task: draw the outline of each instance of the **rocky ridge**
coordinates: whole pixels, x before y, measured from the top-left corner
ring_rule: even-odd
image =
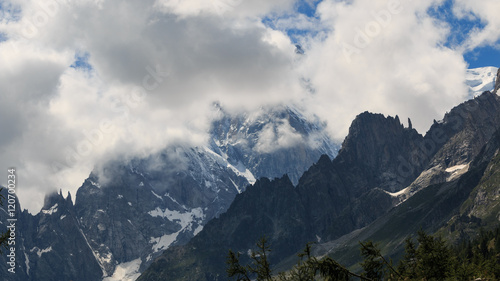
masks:
[[[385,225],[395,205],[399,211],[422,200],[441,202],[437,207],[429,207],[430,213],[437,217],[411,217],[423,222],[424,218],[429,219],[424,223],[435,230],[450,218],[452,213],[467,197],[466,193],[450,193],[447,197],[432,199],[441,188],[447,190],[460,179],[462,183],[457,190],[471,189],[470,182],[475,181],[482,168],[472,162],[480,153],[482,148],[498,128],[500,102],[498,96],[487,92],[475,99],[457,106],[441,121],[435,123],[424,137],[411,128],[406,128],[400,123],[399,118],[385,117],[379,114],[362,113],[354,121],[338,155],[333,161],[324,156],[302,175],[295,190],[287,177],[272,181],[260,180],[237,197],[226,213],[208,223],[204,229],[185,246],[170,248],[145,271],[138,280],[160,280],[168,276],[169,280],[215,280],[224,274],[224,256],[228,248],[245,254],[260,236],[268,237],[274,249],[270,256],[274,263],[286,262],[286,257],[295,255],[308,241],[333,241],[365,227],[373,234],[377,230],[391,231],[391,227],[372,229],[369,225]],[[469,165],[476,174],[467,173]],[[336,249],[324,247],[329,253]],[[440,212],[448,215],[439,217]]]
[[[61,193],[49,195],[41,212],[34,216],[25,211],[20,216],[19,222],[18,273],[15,280],[106,280],[135,280],[144,269],[164,250],[174,245],[183,245],[200,231],[209,220],[225,212],[234,198],[259,177],[280,177],[287,172],[297,182],[300,174],[324,153],[335,156],[337,147],[324,131],[324,125],[316,119],[310,121],[296,109],[282,107],[250,114],[233,116],[219,108],[220,118],[213,122],[210,141],[203,147],[191,147],[180,144],[170,146],[157,154],[131,160],[109,162],[89,176],[78,190],[74,204],[71,196],[64,197]],[[293,142],[281,143],[284,136],[293,138]],[[1,263],[0,270],[6,271],[5,263]]]

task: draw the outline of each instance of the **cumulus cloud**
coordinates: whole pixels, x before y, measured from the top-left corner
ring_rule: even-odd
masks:
[[[377,0],[321,1],[313,18],[296,12],[297,1],[199,0],[101,0],[97,1],[75,0],[18,0],[2,2],[0,16],[0,125],[3,133],[0,138],[1,168],[17,167],[20,185],[18,191],[23,206],[33,212],[40,210],[44,194],[60,188],[74,192],[95,166],[116,158],[146,157],[172,144],[199,145],[205,143],[211,120],[219,117],[211,105],[218,101],[229,114],[245,111],[252,112],[263,106],[293,103],[328,122],[328,129],[335,138],[342,139],[355,115],[366,110],[412,118],[414,125],[423,133],[433,121],[466,97],[465,76],[466,65],[461,50],[444,47],[450,26],[428,15],[427,10],[443,1]],[[498,20],[494,15],[496,0],[486,0],[473,5],[465,1],[455,1],[455,13],[482,19],[486,27],[471,34],[467,49],[498,41]],[[258,147],[264,152],[304,141],[286,122],[279,126],[265,128]],[[296,55],[294,43],[286,31],[291,29],[308,31],[294,35],[306,51],[304,55]],[[307,1],[314,6],[318,1]]]
[[[440,119],[444,112],[464,99],[467,93],[464,81],[466,65],[461,54],[444,46],[448,29],[426,13],[427,9],[437,3],[434,1],[358,0],[356,1],[323,1],[318,7],[317,12],[321,20],[331,31],[310,41],[300,68],[314,90],[308,107],[327,120],[331,133],[340,140],[345,136],[350,122],[356,115],[365,110],[399,116],[403,118],[410,117],[418,131],[425,133],[433,119]]]
[[[250,110],[268,103],[279,103],[298,94],[300,87],[296,74],[292,69],[293,46],[285,35],[265,27],[257,18],[260,14],[277,9],[288,9],[291,1],[279,1],[274,3],[242,1],[228,6],[223,12],[203,6],[199,10],[197,1],[183,1],[176,4],[171,1],[21,1],[12,4],[0,23],[0,30],[9,40],[0,43],[0,55],[2,59],[0,88],[2,92],[1,121],[5,133],[0,140],[2,154],[1,167],[18,167],[21,185],[18,192],[24,207],[35,213],[40,209],[44,193],[61,188],[74,192],[96,165],[115,158],[144,157],[156,152],[171,144],[200,145],[206,141],[206,132],[214,115],[212,103],[217,100],[229,111]],[[75,60],[81,60],[84,53],[85,67],[79,67]],[[209,3],[219,7],[219,3]]]
[[[278,149],[283,149],[295,146],[295,145],[305,141],[302,136],[289,124],[288,120],[283,119],[282,121],[275,124],[270,123],[266,125],[259,134],[257,143],[254,148],[257,152],[264,153],[269,153]]]
[[[456,0],[453,10],[455,14],[458,18],[468,18],[474,20],[479,20],[485,27],[473,29],[468,35],[468,37],[464,43],[460,46],[463,51],[471,51],[477,47],[481,47],[487,45],[494,46],[500,50],[500,19],[499,15],[500,7],[500,2],[493,0],[487,0],[474,2],[463,0]]]

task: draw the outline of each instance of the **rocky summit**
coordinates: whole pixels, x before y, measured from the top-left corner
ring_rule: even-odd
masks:
[[[165,250],[175,245],[183,245],[200,232],[208,221],[221,215],[227,210],[234,198],[261,177],[275,178],[288,174],[291,179],[289,183],[292,188],[302,173],[324,153],[333,158],[337,153],[338,147],[324,131],[325,125],[314,118],[308,119],[297,109],[283,107],[246,114],[231,115],[219,107],[215,107],[218,117],[212,124],[209,140],[205,146],[194,147],[183,144],[170,145],[158,153],[141,158],[109,161],[91,173],[78,190],[75,202],[70,195],[65,197],[59,192],[48,196],[40,213],[32,215],[26,211],[19,214],[16,280],[86,280],[134,280]],[[3,261],[0,270],[6,273],[7,265]]]
[[[336,255],[344,262],[351,264],[358,248],[359,237],[375,237],[384,241],[393,239],[397,243],[418,225],[436,231],[450,219],[478,183],[485,166],[474,160],[484,156],[484,146],[490,143],[499,124],[499,97],[489,92],[485,93],[454,108],[440,121],[436,121],[424,137],[418,133],[410,126],[404,128],[398,117],[386,117],[380,114],[362,113],[353,121],[347,136],[337,157],[331,160],[325,155],[303,174],[295,188],[287,177],[272,181],[260,180],[237,196],[226,213],[208,223],[203,230],[186,245],[169,248],[137,280],[217,280],[225,275],[225,259],[228,249],[239,252],[243,263],[249,260],[247,254],[259,237],[266,236],[273,248],[270,257],[272,263],[286,269],[289,260],[309,242],[314,240],[320,244],[314,250],[321,255],[328,253]],[[427,202],[421,212],[416,202]],[[337,248],[346,244],[349,248]],[[411,227],[403,224],[414,223]],[[460,187],[452,188],[456,183]]]
[[[168,249],[138,280],[162,280],[168,276],[169,280],[215,280],[224,274],[224,259],[228,248],[245,254],[259,237],[267,236],[274,248],[270,258],[276,263],[300,250],[308,241],[320,241],[333,239],[367,225],[392,207],[392,199],[387,190],[398,191],[414,179],[423,165],[416,165],[413,176],[399,177],[397,159],[410,160],[412,154],[421,153],[418,149],[422,145],[424,138],[411,128],[405,128],[397,118],[364,112],[353,121],[349,133],[337,157],[332,162],[327,155],[321,157],[299,180],[299,184],[294,188],[287,176],[273,181],[265,179],[258,181],[243,193],[237,196],[228,211],[217,219],[210,221],[201,232],[186,245]]]
[[[124,160],[117,159],[103,163],[91,173],[78,190],[75,199],[60,192],[48,195],[40,213],[17,212],[16,239],[16,274],[13,280],[217,280],[225,277],[225,257],[229,249],[241,253],[243,262],[247,261],[256,241],[263,236],[268,238],[273,248],[270,258],[273,264],[286,271],[296,254],[308,242],[318,242],[313,251],[318,255],[329,254],[348,265],[356,264],[357,241],[364,239],[381,240],[385,251],[396,258],[401,250],[402,240],[420,227],[431,232],[439,232],[454,240],[472,236],[481,227],[491,228],[497,220],[498,133],[500,122],[500,99],[494,92],[486,91],[450,110],[442,120],[436,120],[424,136],[418,133],[409,119],[405,127],[399,118],[367,112],[361,113],[354,119],[340,148],[326,133],[324,123],[291,107],[279,107],[251,113],[232,115],[218,105],[214,107],[216,117],[211,127],[209,140],[202,147],[178,143],[170,145],[156,154]],[[469,80],[480,88],[493,88],[489,75],[476,79]],[[8,257],[1,256],[0,272],[8,274]],[[3,206],[2,221],[7,221],[7,207]],[[6,225],[0,225],[0,231],[6,231]],[[495,91],[500,84],[497,77]],[[15,210],[22,210],[18,203]]]

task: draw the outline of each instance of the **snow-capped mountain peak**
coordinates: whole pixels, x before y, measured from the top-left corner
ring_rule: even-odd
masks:
[[[479,95],[485,91],[493,91],[495,87],[495,83],[498,69],[497,67],[482,67],[480,68],[468,69],[466,75],[466,83],[469,88],[469,99]]]

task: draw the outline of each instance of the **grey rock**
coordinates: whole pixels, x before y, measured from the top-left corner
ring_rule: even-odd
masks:
[[[495,84],[495,88],[493,93],[497,94],[497,93],[500,88],[500,67],[497,73],[497,76],[495,82],[496,80]]]

